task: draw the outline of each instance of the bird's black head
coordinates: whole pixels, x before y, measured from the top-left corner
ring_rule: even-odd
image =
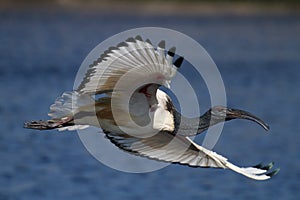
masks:
[[[269,130],[269,126],[263,121],[261,119],[250,113],[242,110],[229,108],[222,106],[215,106],[209,110],[206,114],[210,117],[211,123],[215,124],[224,121],[228,121],[234,119],[245,119],[253,121],[257,123],[261,126],[266,130]]]

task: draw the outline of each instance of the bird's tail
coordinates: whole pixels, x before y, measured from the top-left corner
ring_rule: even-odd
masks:
[[[25,128],[43,130],[55,129],[64,130],[70,130],[86,128],[88,126],[79,125],[75,125],[74,121],[74,117],[76,113],[83,112],[87,112],[93,107],[87,105],[94,105],[94,99],[90,95],[84,94],[80,94],[76,92],[65,92],[61,97],[57,98],[54,104],[50,106],[50,110],[48,114],[52,119],[48,120],[44,120],[25,122],[24,127]]]

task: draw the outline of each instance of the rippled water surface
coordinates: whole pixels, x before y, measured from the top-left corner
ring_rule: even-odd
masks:
[[[0,199],[121,199],[246,199],[300,199],[300,163],[299,142],[300,78],[300,14],[234,16],[230,15],[214,16],[155,16],[127,14],[112,15],[106,14],[57,10],[51,11],[35,9],[18,11],[4,10],[0,11],[0,89],[1,93],[0,104]],[[280,173],[271,180],[260,182],[251,180],[227,170],[191,168],[184,166],[172,165],[155,172],[143,174],[129,174],[110,169],[93,158],[82,145],[76,132],[62,132],[52,131],[44,132],[22,129],[23,122],[27,120],[45,118],[49,107],[63,91],[71,90],[77,70],[85,57],[96,45],[110,36],[124,30],[145,26],[156,26],[174,29],[189,35],[203,45],[217,64],[221,73],[226,87],[229,106],[246,109],[258,115],[270,124],[271,129],[267,135],[259,126],[248,122],[236,121],[226,124],[221,137],[214,150],[229,158],[232,162],[242,165],[253,165],[263,161],[274,161],[281,169]],[[206,110],[209,106],[207,99],[204,103]]]

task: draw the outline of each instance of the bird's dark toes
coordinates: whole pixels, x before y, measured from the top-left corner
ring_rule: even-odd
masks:
[[[267,170],[267,171],[271,169],[274,165],[274,162],[272,162],[267,165],[262,167],[261,169]]]
[[[262,163],[260,163],[254,166],[253,167],[253,168],[257,168],[261,169],[261,167],[263,167]]]
[[[275,170],[265,174],[270,177],[271,177],[279,173],[280,169],[281,168],[279,168],[275,169]]]
[[[260,163],[257,165],[253,166],[253,167],[258,169],[265,170],[266,172],[265,174],[264,172],[265,175],[271,177],[277,174],[278,174],[278,173],[280,170],[280,168],[278,168],[270,172],[267,172],[268,171],[274,166],[274,162],[272,162],[266,165],[262,165],[264,164]]]
[[[260,163],[257,165],[256,165],[252,167],[256,168],[268,171],[269,170],[274,166],[274,162],[269,163],[268,165],[264,165],[261,163]]]

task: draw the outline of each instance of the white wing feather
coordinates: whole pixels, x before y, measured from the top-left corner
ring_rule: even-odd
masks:
[[[257,180],[265,180],[269,178],[277,172],[268,174],[267,169],[256,167],[239,167],[229,162],[228,159],[218,154],[203,147],[198,145],[189,138],[177,135],[175,136],[167,132],[159,132],[154,136],[147,138],[138,138],[130,136],[126,134],[120,135],[122,134],[106,133],[107,137],[110,141],[123,150],[134,154],[152,159],[166,162],[177,163],[194,167],[206,167],[217,168],[230,169],[238,173],[250,178]]]
[[[78,93],[88,93],[97,94],[114,89],[121,77],[130,72],[132,73],[131,77],[135,77],[141,80],[147,79],[148,82],[157,83],[161,85],[169,85],[170,80],[175,76],[177,68],[173,66],[172,62],[168,61],[162,49],[157,50],[149,43],[141,40],[139,36],[138,38],[130,38],[125,42],[121,43],[117,46],[106,52],[102,55],[100,60],[92,65],[88,71],[85,78],[78,88]],[[130,82],[125,87],[131,87]],[[135,80],[135,82],[139,80]]]

